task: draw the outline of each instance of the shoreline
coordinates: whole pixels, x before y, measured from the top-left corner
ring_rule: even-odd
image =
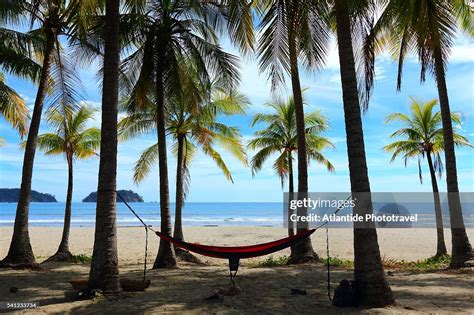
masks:
[[[189,242],[219,246],[245,246],[273,241],[287,236],[287,229],[282,227],[248,226],[194,226],[192,227],[184,227],[185,240]],[[436,248],[436,230],[429,228],[388,228],[377,230],[381,254],[383,258],[408,261],[414,261],[428,258],[434,255]],[[118,231],[118,247],[120,264],[139,264],[143,262],[144,253],[145,235],[143,227],[131,226],[119,226]],[[39,263],[54,253],[60,241],[62,231],[62,227],[30,227],[29,230],[31,242],[34,253]],[[335,228],[329,230],[330,256],[344,259],[353,259],[353,245],[352,228]],[[71,227],[70,248],[72,253],[76,255],[91,255],[94,241],[94,227]],[[311,237],[314,249],[322,258],[326,258],[326,242],[325,229],[319,229]],[[7,253],[11,239],[13,227],[0,227],[0,257],[4,257]],[[154,233],[149,233],[148,255],[150,264],[154,262],[158,249],[159,239]],[[451,237],[449,229],[445,229],[445,237],[448,254],[451,250]],[[226,261],[197,255],[204,261],[225,265]],[[289,254],[289,248],[273,254],[273,257],[277,258]],[[466,230],[470,239],[474,239],[474,229],[470,228]],[[243,263],[262,260],[269,256],[244,260]]]

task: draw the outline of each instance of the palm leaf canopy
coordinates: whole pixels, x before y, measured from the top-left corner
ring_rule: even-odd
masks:
[[[150,2],[143,13],[128,16],[135,21],[134,25],[130,25],[130,31],[134,36],[129,36],[134,49],[124,60],[121,66],[122,80],[122,86],[127,95],[131,95],[127,107],[132,111],[137,108],[141,108],[149,103],[153,103],[157,72],[160,68],[166,99],[174,93],[182,89],[187,76],[191,76],[199,81],[199,85],[208,87],[215,81],[229,89],[234,89],[239,81],[238,61],[237,57],[224,51],[218,43],[218,35],[220,31],[230,24],[229,8],[212,2],[172,0],[166,1]],[[236,26],[233,32],[241,28]]]
[[[260,70],[267,73],[274,89],[285,81],[285,76],[289,74],[291,62],[299,62],[290,60],[290,44],[295,43],[297,57],[307,69],[317,69],[323,67],[327,53],[330,33],[327,24],[329,9],[326,1],[304,0],[283,0],[281,1],[261,1],[257,7],[260,18],[260,22],[258,27],[259,35],[257,50],[259,61]]]
[[[85,159],[95,155],[100,146],[100,129],[93,127],[88,127],[88,125],[94,118],[96,111],[82,105],[78,110],[74,110],[68,109],[64,111],[59,111],[50,109],[47,114],[47,121],[49,125],[54,131],[50,133],[41,134],[38,138],[38,147],[48,155],[55,155],[64,154],[67,159]]]
[[[22,137],[26,135],[29,116],[29,111],[25,101],[18,93],[7,84],[5,74],[36,82],[39,78],[41,67],[37,62],[35,56],[36,51],[35,46],[39,45],[38,40],[29,34],[24,33],[2,27],[0,27],[0,108],[0,115],[4,117],[6,121],[10,123],[13,128],[17,130]],[[6,8],[0,8],[1,11]]]
[[[435,62],[435,53],[439,52],[442,60],[442,66],[446,68],[450,52],[458,32],[463,31],[472,36],[474,32],[474,25],[471,6],[465,0],[443,0],[429,1],[407,0],[389,0],[381,2],[384,6],[381,14],[365,41],[364,48],[364,59],[366,70],[366,86],[368,93],[373,87],[374,68],[376,54],[380,53],[386,48],[398,62],[397,89],[401,89],[401,84],[404,61],[409,54],[417,55],[421,65],[420,80],[425,81],[426,71],[434,72]]]
[[[297,142],[295,110],[294,100],[291,96],[288,100],[277,99],[273,102],[267,103],[267,106],[271,108],[274,113],[264,114],[256,114],[253,119],[252,126],[259,124],[264,125],[264,129],[259,130],[254,133],[254,137],[248,143],[248,147],[253,150],[257,150],[250,163],[254,175],[261,170],[266,160],[273,156],[278,156],[274,163],[273,167],[280,178],[283,186],[284,180],[288,176],[290,162],[289,157],[292,159],[292,153],[297,151]],[[329,171],[334,171],[334,166],[325,157],[321,152],[327,148],[335,148],[329,139],[321,136],[320,133],[328,129],[327,119],[320,112],[316,111],[305,114],[306,137],[307,145],[308,158],[326,166]]]
[[[423,103],[411,97],[410,115],[399,113],[394,113],[387,116],[385,120],[387,124],[394,121],[401,123],[403,127],[397,130],[390,135],[391,138],[402,138],[384,147],[385,152],[392,153],[391,162],[401,155],[406,165],[410,159],[417,158],[420,165],[420,158],[424,158],[428,153],[434,156],[434,165],[437,172],[441,176],[443,168],[442,161],[440,154],[444,149],[444,145],[441,115],[439,111],[433,111],[438,104],[436,99]],[[454,142],[456,146],[467,146],[472,147],[468,139],[456,132],[453,133]],[[451,118],[454,123],[461,124],[461,117],[459,113],[452,113]],[[420,180],[422,180],[421,169],[419,165],[419,172]]]
[[[75,50],[61,44],[67,41],[71,43],[89,30],[91,26],[92,16],[98,12],[103,2],[98,0],[73,0],[69,1],[55,0],[32,0],[28,1],[7,1],[2,9],[13,12],[19,10],[23,13],[17,17],[14,22],[24,25],[24,21],[29,23],[29,30],[23,33],[8,29],[0,31],[0,37],[4,37],[11,43],[15,44],[7,47],[15,47],[16,56],[12,51],[4,51],[6,56],[13,60],[6,68],[15,76],[27,77],[38,81],[41,69],[39,65],[43,63],[43,56],[48,38],[53,41],[51,54],[51,66],[49,70],[48,95],[48,104],[53,107],[74,107],[83,99],[82,86],[78,77],[76,66],[85,61],[80,54],[73,54]]]
[[[203,86],[198,79],[192,81],[193,75],[188,75],[181,83],[182,89],[171,96],[167,102],[166,129],[168,134],[175,140],[172,148],[174,153],[177,154],[177,144],[180,137],[184,142],[184,159],[183,164],[186,177],[189,182],[189,166],[198,148],[213,160],[227,178],[232,181],[231,173],[217,147],[222,148],[243,163],[247,164],[245,149],[241,142],[240,132],[237,128],[228,126],[219,121],[219,117],[243,114],[249,103],[248,99],[243,95],[232,90],[228,91],[217,82],[211,84],[211,87]],[[119,131],[120,139],[125,140],[144,134],[156,132],[156,107],[150,104],[136,111],[130,111],[128,102],[124,101],[122,107],[128,114],[119,123]],[[144,151],[135,166],[134,177],[135,182],[140,182],[148,175],[152,166],[156,163],[158,155],[158,145],[154,144]]]

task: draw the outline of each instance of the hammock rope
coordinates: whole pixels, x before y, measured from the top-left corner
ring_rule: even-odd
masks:
[[[331,286],[330,267],[330,261],[329,242],[329,232],[328,225],[326,225],[326,243],[327,261],[327,294],[330,301],[332,301],[331,292]]]
[[[125,200],[116,190],[115,192],[117,195],[127,207],[143,225],[145,229],[145,246],[144,265],[143,277],[143,281],[144,283],[146,279],[147,265],[147,261],[148,241],[148,231],[149,229],[156,233],[156,231],[154,230],[144,222],[132,208]]]
[[[162,238],[164,238],[173,243],[175,243],[173,238],[169,237],[162,237],[163,234],[153,229],[151,226],[147,225],[122,196],[115,190],[98,190],[101,191],[115,192],[120,199],[126,206],[134,215],[140,222],[143,226],[145,230],[145,253],[143,277],[143,281],[146,281],[147,265],[148,237],[148,230],[152,231],[157,235]],[[308,236],[320,228],[325,227],[326,231],[326,243],[327,265],[327,295],[330,301],[332,301],[331,293],[330,260],[329,235],[328,223],[330,222],[327,220],[318,226],[309,233],[307,232]],[[230,267],[230,280],[235,287],[234,279],[236,276],[238,270],[239,258],[235,259],[229,259]],[[342,205],[333,212],[333,216],[334,215],[344,208]],[[349,194],[345,201],[349,200],[353,194]],[[248,248],[253,246],[247,246]]]

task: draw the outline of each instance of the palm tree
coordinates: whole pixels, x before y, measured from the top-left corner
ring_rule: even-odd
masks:
[[[412,52],[417,52],[421,66],[420,80],[424,82],[427,69],[432,72],[437,84],[443,130],[445,164],[452,237],[452,254],[451,267],[457,268],[464,266],[464,263],[472,258],[474,254],[466,232],[461,207],[457,177],[455,150],[455,144],[452,125],[452,117],[449,102],[446,80],[446,72],[449,55],[458,28],[463,29],[471,36],[474,31],[471,7],[466,1],[462,0],[449,1],[445,0],[428,1],[404,0],[390,0],[366,41],[365,51],[367,55],[370,82],[372,81],[374,65],[374,47],[383,47],[382,42],[376,40],[383,37],[383,42],[392,45],[390,49],[396,53],[398,60],[398,68],[397,89],[401,89],[401,82],[403,65],[406,55]],[[367,87],[371,89],[371,83]]]
[[[432,187],[434,195],[435,213],[437,229],[437,248],[435,257],[447,254],[444,238],[441,205],[436,175],[437,172],[441,178],[443,167],[442,160],[440,155],[444,149],[443,130],[441,127],[441,116],[440,112],[433,113],[433,109],[437,104],[437,100],[432,100],[426,103],[422,104],[411,98],[411,111],[410,116],[400,113],[395,113],[387,116],[386,122],[397,121],[403,123],[404,127],[398,130],[391,135],[392,138],[401,136],[406,139],[396,141],[384,147],[387,152],[393,153],[391,160],[392,163],[398,156],[402,156],[406,165],[409,159],[414,158],[418,158],[419,172],[420,183],[423,179],[420,159],[426,156],[431,178]],[[454,143],[458,146],[472,146],[467,139],[457,133],[453,133]],[[452,121],[460,125],[460,115],[456,113],[451,113]]]
[[[327,10],[325,2],[310,0],[283,0],[279,1],[262,1],[260,6],[261,20],[259,27],[261,34],[258,45],[259,64],[261,71],[268,71],[271,79],[273,90],[283,82],[286,75],[290,76],[295,107],[295,112],[298,148],[297,154],[298,158],[298,188],[299,198],[305,197],[308,192],[308,167],[304,120],[303,99],[299,75],[300,60],[308,68],[312,69],[320,67],[324,62],[324,58],[326,54],[329,32],[325,25]],[[295,247],[293,263],[303,262],[318,258],[312,247],[311,239],[307,238]],[[307,213],[307,209],[301,208],[297,210],[303,216]],[[299,231],[308,229],[304,226]]]
[[[353,210],[354,214],[364,216],[373,212],[369,181],[361,116],[361,108],[359,100],[359,95],[354,53],[353,42],[357,42],[360,32],[365,29],[364,22],[371,20],[370,1],[357,1],[335,0],[333,9],[335,20],[342,88],[347,147],[349,166],[349,173],[351,184],[352,199],[356,201]],[[391,289],[385,278],[383,269],[375,226],[371,225],[367,228],[354,227],[354,285],[359,304],[370,306],[384,306],[394,303]]]
[[[171,236],[171,220],[169,196],[166,142],[166,100],[179,89],[182,81],[180,68],[183,64],[190,63],[194,64],[196,75],[204,86],[210,86],[211,77],[215,77],[217,81],[230,87],[234,86],[239,80],[236,57],[223,51],[218,44],[215,29],[219,29],[220,17],[215,15],[219,12],[213,3],[176,0],[168,0],[153,4],[145,10],[146,14],[140,17],[138,35],[134,36],[135,44],[138,49],[125,60],[123,68],[128,72],[132,88],[130,102],[130,108],[141,108],[151,96],[156,107],[156,120],[159,154],[158,159],[159,171],[161,232]],[[172,267],[176,265],[176,258],[172,244],[160,238],[160,246],[153,268]]]
[[[119,290],[119,279],[116,220],[116,191],[117,153],[117,135],[119,80],[120,46],[119,42],[120,22],[120,1],[112,0],[107,0],[105,6],[105,21],[104,32],[105,40],[103,64],[102,113],[100,148],[100,162],[99,167],[95,234],[92,260],[88,285],[89,289],[99,289],[115,292]]]
[[[225,93],[221,87],[214,85],[211,99],[199,96],[194,89],[184,89],[171,99],[167,112],[167,133],[173,137],[174,141],[173,150],[177,159],[174,239],[184,240],[182,224],[182,212],[191,177],[190,166],[197,149],[201,149],[203,153],[212,159],[228,180],[233,181],[231,173],[224,160],[214,146],[218,144],[246,165],[246,155],[241,143],[238,129],[226,125],[217,121],[217,115],[223,115],[228,116],[238,114],[243,114],[248,102],[245,96],[235,92]],[[119,133],[122,139],[128,139],[135,136],[153,131],[156,127],[156,107],[150,107],[148,111],[143,109],[122,119],[119,124]],[[151,168],[158,159],[158,144],[154,144],[145,150],[136,163],[134,170],[134,181],[139,184],[150,172]],[[186,251],[175,249],[177,256],[184,260],[197,261],[195,257]],[[196,100],[200,104],[195,104]]]
[[[67,37],[71,35],[71,30],[85,23],[84,13],[88,11],[90,2],[76,0],[67,2],[60,0],[43,0],[41,1],[8,1],[2,5],[2,11],[22,12],[21,17],[29,19],[31,27],[39,25],[39,29],[29,31],[29,35],[41,43],[35,47],[36,54],[41,56],[41,71],[38,82],[38,88],[25,147],[20,192],[15,219],[14,230],[8,254],[2,261],[2,265],[17,265],[30,266],[36,263],[29,239],[28,226],[28,220],[29,204],[34,161],[39,128],[45,99],[48,92],[52,92],[51,98],[51,105],[55,107],[63,104],[74,105],[79,98],[78,80],[75,76],[74,70],[58,38],[62,35]]]
[[[259,150],[254,156],[251,161],[252,173],[254,174],[261,170],[265,161],[276,153],[278,156],[274,162],[273,167],[280,179],[282,188],[287,177],[289,182],[289,194],[291,197],[294,192],[294,186],[293,153],[298,150],[297,139],[295,113],[295,103],[291,96],[287,101],[281,100],[266,104],[273,109],[275,113],[269,114],[258,114],[254,116],[252,123],[252,127],[259,123],[265,124],[267,128],[255,132],[255,138],[249,141],[248,145],[251,150]],[[334,167],[328,159],[320,152],[327,148],[334,148],[334,145],[326,138],[319,135],[322,131],[327,130],[328,126],[326,118],[316,111],[305,114],[305,123],[306,133],[305,137],[307,144],[309,160],[314,160],[324,165],[330,173],[335,171]],[[288,232],[289,236],[294,235],[294,229],[288,220]],[[289,209],[288,218],[292,214]]]
[[[47,259],[47,261],[70,261],[73,257],[69,249],[69,240],[71,216],[71,206],[73,191],[73,168],[75,159],[86,159],[98,154],[96,152],[100,145],[100,130],[97,128],[85,128],[89,120],[93,118],[95,111],[83,106],[79,110],[75,111],[67,109],[63,112],[52,110],[47,114],[47,120],[54,130],[54,133],[47,133],[39,135],[38,140],[38,146],[40,150],[45,151],[45,155],[64,155],[68,166],[68,181],[65,211],[63,232],[61,241],[57,251],[54,255]]]

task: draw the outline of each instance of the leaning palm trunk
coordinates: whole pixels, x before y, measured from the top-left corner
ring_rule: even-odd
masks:
[[[370,189],[366,159],[361,115],[353,50],[352,45],[350,19],[346,0],[336,0],[335,4],[340,67],[343,97],[349,168],[352,196],[356,203],[353,210],[354,214],[365,216],[373,212],[370,194]],[[372,306],[385,306],[393,303],[394,301],[390,287],[385,279],[375,227],[373,223],[369,228],[354,228],[354,283],[358,302],[363,305]],[[364,193],[364,202],[357,201],[357,193]]]
[[[182,136],[178,136],[177,143],[178,147],[177,152],[177,157],[176,180],[176,190],[175,213],[174,238],[183,241],[184,239],[183,231],[182,226],[182,211],[184,200],[184,177],[183,166],[184,160],[183,156],[184,146],[184,140]]]
[[[470,260],[473,256],[472,248],[466,233],[461,207],[457,177],[456,162],[453,135],[451,115],[446,82],[444,66],[441,49],[436,47],[434,52],[435,66],[435,73],[440,103],[440,107],[442,119],[445,159],[446,178],[447,182],[448,200],[450,215],[452,242],[452,254],[451,267],[456,268],[464,266],[466,261]]]
[[[44,101],[48,86],[49,76],[55,39],[55,34],[50,30],[47,34],[42,68],[40,80],[35,102],[24,153],[21,185],[17,207],[13,234],[8,254],[3,260],[0,265],[22,265],[26,266],[31,265],[36,265],[36,261],[32,249],[30,242],[28,228],[28,222],[30,198],[34,161],[39,130],[43,108]]]
[[[117,242],[116,213],[116,191],[117,153],[117,121],[119,57],[120,52],[119,41],[119,10],[120,6],[119,1],[107,0],[106,5],[105,28],[104,32],[105,36],[104,74],[103,79],[102,111],[101,138],[96,215],[95,235],[93,253],[89,278],[89,289],[101,289],[107,292],[115,292],[119,290],[119,276]]]
[[[298,171],[298,198],[305,198],[308,192],[308,168],[306,144],[303,102],[298,66],[298,59],[296,47],[296,40],[290,31],[289,38],[289,52],[291,73],[292,89],[295,106],[295,111],[297,138]],[[301,263],[319,258],[314,251],[312,245],[311,238],[307,238],[296,245],[292,247],[292,254],[288,263]],[[298,223],[297,233],[307,230],[308,228],[307,222],[303,223]],[[298,216],[307,216],[307,208],[298,208],[297,211]]]
[[[185,141],[184,137],[179,135],[177,141],[178,146],[177,153],[176,183],[175,215],[174,238],[183,241],[184,239],[183,229],[182,222],[182,212],[184,204],[185,195],[184,190],[184,175],[185,177],[184,168],[184,151]],[[201,260],[188,251],[181,248],[175,248],[175,252],[176,256],[181,260],[198,264],[202,264]]]
[[[165,58],[165,53],[162,46],[158,53],[158,61],[156,79],[156,95],[157,117],[158,148],[159,152],[159,174],[160,196],[160,208],[161,232],[169,236],[172,236],[171,220],[168,177],[166,137],[165,118],[164,89],[163,74],[163,65]],[[170,242],[160,239],[159,249],[153,268],[164,268],[176,266],[176,258],[174,249]]]
[[[288,167],[289,189],[289,202],[294,194],[294,181],[293,166],[292,155],[291,151],[288,151]],[[288,236],[292,236],[295,235],[294,226],[293,222],[291,220],[291,215],[293,214],[293,210],[291,209],[289,204],[288,205]],[[293,245],[290,249],[290,257],[292,257],[295,255]]]
[[[435,256],[438,257],[447,254],[447,251],[444,238],[443,223],[441,205],[438,187],[436,178],[436,174],[430,152],[427,152],[427,158],[429,166],[430,173],[432,185],[434,202],[435,208],[435,215],[437,230],[437,248]]]
[[[73,160],[72,156],[67,156],[68,170],[68,184],[65,209],[64,223],[62,237],[60,244],[57,251],[54,255],[47,259],[47,261],[71,261],[73,257],[70,251],[69,246],[69,240],[71,220],[71,211],[73,188]]]
[[[293,197],[294,191],[294,183],[293,164],[291,151],[288,151],[288,168],[289,188],[289,193],[290,199],[292,195]],[[295,234],[294,231],[294,226],[290,219],[292,214],[293,214],[293,210],[288,206],[288,236],[292,236]]]

